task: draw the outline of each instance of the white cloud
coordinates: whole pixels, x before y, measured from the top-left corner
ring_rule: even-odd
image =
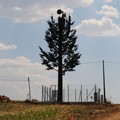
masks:
[[[0,59],[0,67],[4,66],[3,67],[2,71],[1,69],[0,72],[2,72],[2,74],[0,74],[0,75],[7,76],[5,77],[9,76],[17,78],[22,77],[28,77],[28,76],[32,77],[37,80],[41,80],[44,84],[45,82],[49,83],[51,82],[50,75],[51,77],[53,73],[54,75],[54,72],[45,70],[47,68],[39,63],[35,63],[33,62],[29,59],[23,56],[18,56],[20,57],[17,57],[13,59]]]
[[[16,45],[12,44],[10,45],[6,45],[2,43],[0,43],[0,50],[13,50],[17,48]]]
[[[104,16],[101,20],[91,19],[87,20],[83,20],[76,28],[78,30],[78,34],[82,34],[90,36],[110,36],[108,37],[113,36],[120,36],[120,26],[119,26],[113,22],[113,20],[109,18],[105,17]]]
[[[59,0],[61,1],[53,0],[48,1],[46,0],[28,0],[30,1],[26,0],[27,1],[23,0],[18,1],[14,0],[10,0],[12,1],[10,3],[9,0],[3,0],[1,1],[0,2],[0,3],[4,5],[5,6],[9,7],[13,6],[17,6],[20,5],[20,6],[25,8],[26,7],[33,5],[37,3],[41,4],[41,6],[44,6],[46,8],[52,6],[53,7],[54,6],[63,5],[68,6],[72,6],[72,8],[75,7],[85,7],[90,5],[96,0]]]
[[[54,85],[57,84],[57,73],[56,71],[52,71],[44,70],[47,68],[39,63],[33,62],[29,59],[23,56],[20,56],[13,59],[0,59],[0,82],[1,94],[4,94],[9,96],[13,99],[25,99],[26,96],[28,92],[28,88],[27,79],[29,76],[31,83],[32,94],[33,93],[35,93],[31,95],[34,97],[36,96],[40,98],[41,93],[41,89],[42,85],[44,85],[48,86],[54,84]],[[37,91],[36,93],[34,92]]]
[[[73,8],[78,7],[85,7],[90,5],[95,1],[93,0],[63,0],[59,1],[59,2],[55,0],[49,1],[44,1],[34,0],[36,1],[30,0],[29,2],[23,1],[18,1],[12,0],[11,3],[7,4],[10,1],[1,1],[0,4],[0,17],[8,18],[13,20],[14,22],[21,23],[30,23],[37,22],[39,21],[47,18],[50,17],[51,14],[56,14],[57,9],[59,9],[59,8],[63,10],[67,13],[73,14]]]
[[[104,3],[109,3],[113,1],[114,0],[104,0]]]
[[[63,5],[53,6],[48,6],[50,7],[44,6],[42,6],[42,4],[37,3],[23,8],[21,7],[16,6],[16,7],[11,8],[7,8],[5,9],[1,4],[1,11],[0,13],[1,17],[12,19],[14,22],[19,23],[29,23],[38,22],[44,19],[48,19],[46,18],[50,17],[50,15],[55,14],[56,17],[56,13],[58,9],[59,8],[66,12],[68,15],[68,13],[72,14],[73,12],[73,10]]]
[[[14,7],[13,9],[18,11],[22,11],[22,8],[18,7]]]
[[[116,8],[112,7],[113,6],[103,5],[101,9],[102,10],[95,12],[98,14],[104,15],[110,17],[119,17],[119,13]]]
[[[56,12],[58,9],[59,8],[60,8],[64,11],[66,11],[66,13],[73,13],[73,10],[64,6],[58,6],[44,9],[43,6],[41,6],[40,4],[36,4],[34,5],[24,9],[22,12],[23,13],[25,13],[20,16],[16,17],[16,16],[13,18],[15,22],[21,23],[20,22],[26,23],[30,23],[37,22],[41,20],[46,19],[49,17],[51,16],[49,15],[56,14]]]
[[[73,7],[86,7],[91,5],[94,1],[95,0],[66,0],[67,4],[71,5]]]

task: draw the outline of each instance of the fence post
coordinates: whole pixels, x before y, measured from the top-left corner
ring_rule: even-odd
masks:
[[[48,101],[48,95],[49,97],[48,90],[48,86],[47,89],[47,103]]]
[[[75,103],[76,101],[76,88],[75,90]]]
[[[94,99],[94,103],[98,102],[97,101],[97,91],[96,93],[97,89],[96,91],[96,86],[95,84],[95,88]]]
[[[86,89],[86,99],[88,103],[88,89]]]
[[[69,101],[69,84],[68,86],[68,103]]]
[[[46,103],[46,86],[44,86],[44,100]]]
[[[52,101],[51,98],[52,98],[51,91],[51,86],[49,89],[49,101],[51,102]]]
[[[42,86],[42,103],[43,101],[43,84]]]
[[[81,103],[82,101],[82,83],[81,85]]]

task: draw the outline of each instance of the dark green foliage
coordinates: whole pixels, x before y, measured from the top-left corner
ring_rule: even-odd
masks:
[[[77,52],[78,46],[74,43],[76,43],[77,37],[75,34],[76,34],[76,30],[75,29],[71,29],[71,27],[74,23],[75,22],[71,22],[71,18],[70,15],[67,19],[65,16],[64,26],[61,27],[63,27],[62,34],[62,69],[63,75],[68,71],[74,71],[74,67],[80,64],[80,62],[79,60],[81,56],[82,55]],[[47,31],[46,29],[45,40],[47,42],[49,50],[50,51],[46,52],[39,46],[41,52],[40,55],[42,62],[42,64],[47,66],[47,70],[51,70],[53,69],[57,70],[58,65],[59,61],[59,30],[61,26],[58,25],[53,18],[53,16],[51,16],[51,20],[49,21],[48,22],[49,27]]]

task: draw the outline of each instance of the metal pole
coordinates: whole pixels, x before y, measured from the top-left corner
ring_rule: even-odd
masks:
[[[28,76],[28,81],[29,93],[29,99],[31,102],[31,91],[30,84],[30,80]]]
[[[45,102],[45,86],[43,86],[43,102]]]
[[[49,102],[51,102],[52,95],[51,94],[51,86],[49,89]]]
[[[43,84],[42,86],[42,103],[43,101]]]
[[[57,100],[58,92],[56,88],[56,84],[55,86],[55,103]]]
[[[104,60],[102,61],[103,67],[103,86],[104,98],[104,103],[106,103],[106,94],[105,81],[105,71]]]
[[[86,97],[88,103],[88,89],[86,89]]]
[[[82,101],[82,83],[81,85],[81,103]]]
[[[58,99],[57,97],[58,101],[59,102],[63,102],[63,79],[62,74],[63,76],[62,67],[62,43],[63,35],[62,34],[64,26],[64,22],[65,18],[63,16],[63,11],[62,10],[58,10],[57,12],[58,14],[62,14],[61,18],[59,15],[58,20],[59,35],[59,52],[58,67]]]
[[[48,86],[47,89],[47,103],[48,101],[48,97],[49,95],[48,90]]]
[[[75,90],[75,103],[76,101],[76,88]]]
[[[68,86],[68,103],[69,101],[69,84]]]
[[[95,87],[94,98],[94,103],[97,103],[97,89],[95,84],[94,89]]]
[[[45,103],[46,101],[46,94],[47,96],[46,91],[46,86],[44,87],[45,95]]]

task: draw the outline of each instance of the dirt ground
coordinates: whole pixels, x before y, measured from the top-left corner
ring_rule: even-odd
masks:
[[[115,113],[107,117],[106,117],[103,119],[101,120],[120,120],[120,112],[116,112],[118,113]]]
[[[101,119],[104,120],[120,120],[120,109],[120,105],[117,105],[117,106],[119,109],[119,111],[116,112],[109,115],[104,118]],[[101,120],[100,118],[99,120]]]

